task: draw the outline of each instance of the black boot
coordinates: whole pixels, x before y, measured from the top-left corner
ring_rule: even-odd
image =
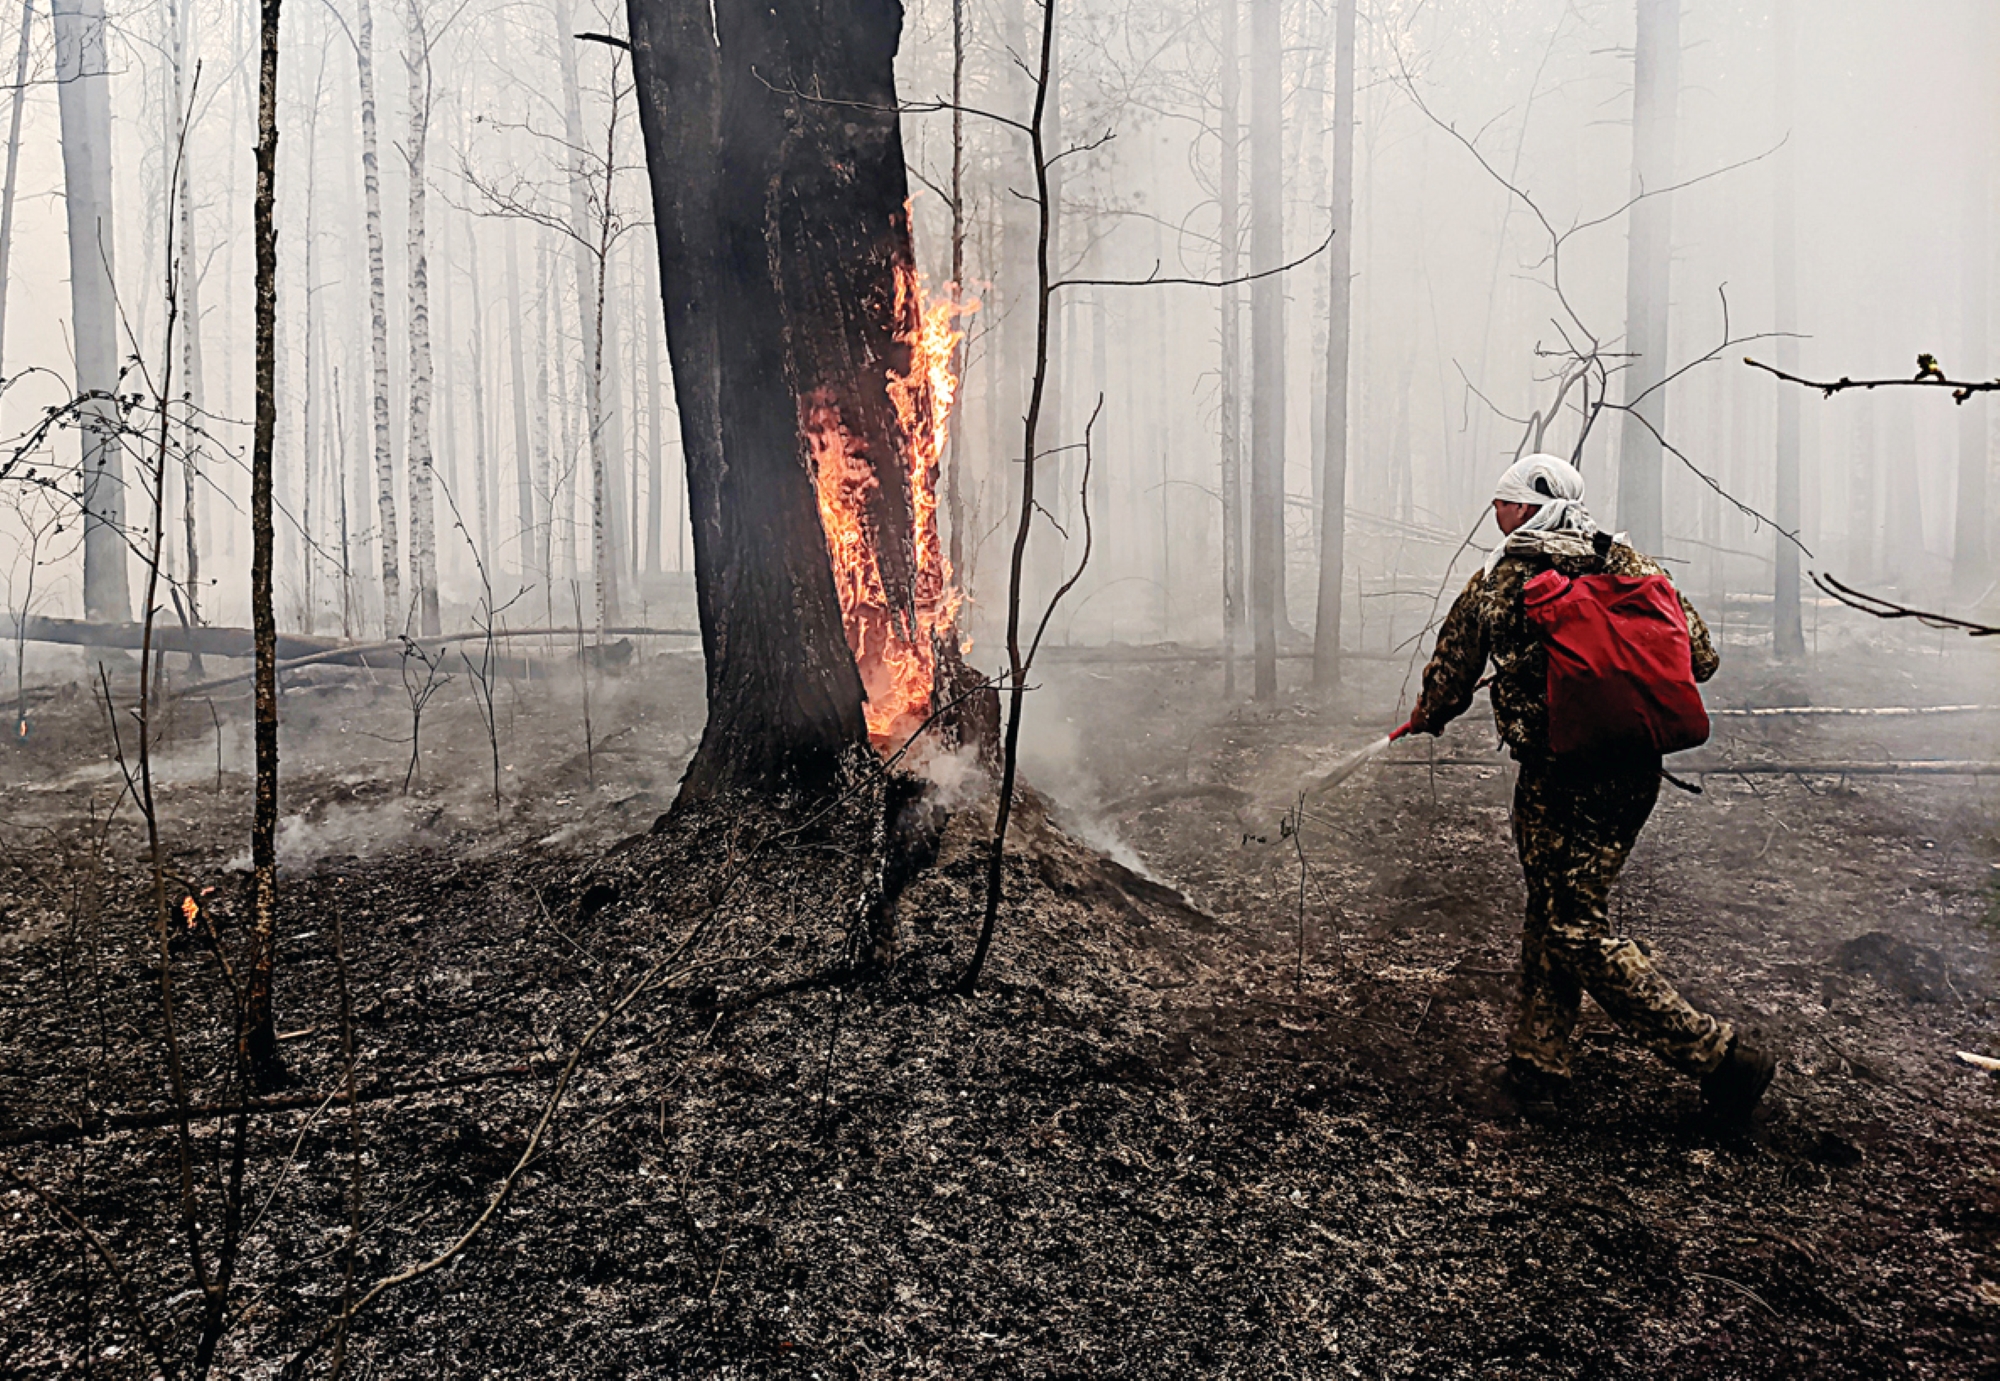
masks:
[[[1547,1071],[1520,1056],[1509,1056],[1505,1062],[1503,1076],[1506,1089],[1523,1106],[1556,1105],[1565,1100],[1570,1090],[1570,1078]]]
[[[1747,1119],[1771,1083],[1777,1067],[1775,1056],[1739,1035],[1734,1036],[1721,1062],[1701,1080],[1702,1094],[1710,1109],[1720,1117],[1735,1120]]]

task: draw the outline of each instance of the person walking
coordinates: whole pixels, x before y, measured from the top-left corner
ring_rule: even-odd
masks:
[[[1528,886],[1519,1007],[1508,1043],[1507,1076],[1519,1092],[1537,1101],[1560,1096],[1570,1085],[1570,1039],[1585,991],[1630,1036],[1680,1072],[1696,1077],[1709,1107],[1725,1117],[1747,1117],[1772,1081],[1777,1061],[1730,1023],[1692,1007],[1656,968],[1644,943],[1614,933],[1608,911],[1609,892],[1656,802],[1662,776],[1662,747],[1688,746],[1706,737],[1706,718],[1692,683],[1710,680],[1720,663],[1704,621],[1655,562],[1597,526],[1584,506],[1583,476],[1566,460],[1538,453],[1517,461],[1501,476],[1492,504],[1503,539],[1458,597],[1440,629],[1408,731],[1436,734],[1470,706],[1487,662],[1492,662],[1491,699],[1497,729],[1519,764],[1511,824]],[[1581,652],[1550,641],[1555,610],[1574,587],[1587,629]],[[1674,706],[1691,700],[1699,738],[1674,740]],[[1608,662],[1615,671],[1593,681],[1591,657]],[[1643,639],[1667,656],[1646,661]],[[1551,646],[1559,653],[1557,682],[1551,680]]]

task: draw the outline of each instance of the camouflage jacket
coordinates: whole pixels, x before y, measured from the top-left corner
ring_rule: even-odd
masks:
[[[1524,612],[1523,585],[1536,574],[1552,568],[1570,576],[1600,573],[1631,576],[1665,574],[1656,563],[1625,544],[1613,543],[1601,559],[1589,540],[1572,531],[1516,533],[1492,573],[1476,572],[1456,600],[1440,630],[1413,719],[1417,730],[1436,733],[1469,707],[1488,659],[1494,666],[1491,695],[1496,727],[1516,758],[1544,755],[1547,747],[1547,656]],[[1720,662],[1704,622],[1683,594],[1679,599],[1690,631],[1693,679],[1703,683],[1714,675]]]

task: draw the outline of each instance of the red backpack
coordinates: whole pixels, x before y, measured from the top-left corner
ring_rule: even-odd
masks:
[[[1676,752],[1702,745],[1709,736],[1709,721],[1693,677],[1690,636],[1679,598],[1665,576],[1586,575],[1573,578],[1551,569],[1529,579],[1524,588],[1525,613],[1546,646],[1550,751],[1558,757]]]

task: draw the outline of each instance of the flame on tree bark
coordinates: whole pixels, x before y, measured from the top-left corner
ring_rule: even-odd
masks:
[[[698,598],[708,679],[709,723],[682,787],[683,802],[742,785],[765,789],[823,781],[844,751],[865,741],[864,692],[832,569],[810,462],[834,451],[867,474],[852,486],[890,627],[914,643],[930,628],[924,610],[936,600],[935,511],[914,504],[904,458],[913,452],[888,381],[911,377],[911,342],[924,327],[917,298],[893,68],[902,19],[895,0],[761,4],[732,0],[628,0],[631,45],[654,204],[668,337],[689,487]]]

